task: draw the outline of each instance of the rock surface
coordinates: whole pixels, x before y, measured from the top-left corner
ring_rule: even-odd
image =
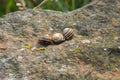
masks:
[[[7,14],[1,18],[0,19],[0,80],[81,80],[85,79],[88,80],[106,80],[110,79],[115,80],[119,80],[120,78],[120,22],[120,0],[94,0],[93,2],[79,9],[69,12],[65,13],[56,11],[48,10],[40,10],[30,9],[23,11],[19,11]],[[41,34],[42,35],[46,33],[51,34],[52,34],[56,32],[62,32],[62,30],[67,27],[69,27],[74,29],[75,33],[75,35],[73,39],[62,43],[57,45],[50,45],[46,47],[40,46],[42,47],[37,48],[34,50],[32,50],[32,45],[36,44]]]

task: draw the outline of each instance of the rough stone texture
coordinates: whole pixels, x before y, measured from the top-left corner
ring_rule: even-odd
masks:
[[[1,18],[0,19],[0,80],[84,80],[82,79],[91,80],[106,80],[110,79],[115,80],[119,80],[120,78],[120,22],[120,0],[94,0],[93,2],[79,9],[70,12],[64,13],[56,11],[48,10],[38,10],[30,9],[23,11],[19,11],[7,14]],[[46,47],[41,47],[37,49],[33,50],[31,49],[31,45],[35,45],[38,40],[40,35],[47,33],[52,34],[55,32],[62,32],[62,30],[66,27],[70,27],[74,29],[75,31],[75,35],[73,39],[68,41],[66,41],[58,45],[50,45]],[[7,48],[3,50],[2,46],[7,46]]]

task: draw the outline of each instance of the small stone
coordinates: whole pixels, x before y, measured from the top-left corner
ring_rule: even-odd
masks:
[[[23,59],[23,57],[22,56],[18,56],[17,60],[20,61],[24,60]]]
[[[108,49],[104,48],[105,51]]]
[[[90,43],[90,40],[82,40],[82,43]]]

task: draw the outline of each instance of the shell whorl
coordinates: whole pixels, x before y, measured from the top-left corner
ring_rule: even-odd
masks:
[[[48,34],[47,34],[40,36],[39,41],[38,39],[38,44],[44,45],[57,44],[64,42],[65,40],[69,40],[73,38],[74,34],[74,30],[71,28],[65,28],[62,33],[55,33],[51,36]]]
[[[64,41],[65,40],[63,34],[59,33],[54,33],[52,37],[53,42],[56,43],[60,43]]]
[[[74,32],[72,28],[65,28],[63,31],[63,35],[66,40],[69,40],[73,38],[74,34]]]
[[[43,45],[48,45],[52,43],[52,39],[50,35],[48,34],[44,34],[46,35],[42,35],[39,39],[38,43],[42,44]]]

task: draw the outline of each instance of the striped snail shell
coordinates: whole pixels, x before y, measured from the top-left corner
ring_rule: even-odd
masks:
[[[58,43],[58,44],[64,41],[65,41],[63,34],[59,33],[54,33],[52,37],[53,43]]]
[[[42,45],[48,45],[52,43],[52,39],[50,35],[48,34],[44,34],[46,35],[41,36],[39,39],[38,43]]]
[[[74,32],[72,28],[65,28],[63,31],[63,35],[66,40],[69,40],[73,38],[74,34]]]

